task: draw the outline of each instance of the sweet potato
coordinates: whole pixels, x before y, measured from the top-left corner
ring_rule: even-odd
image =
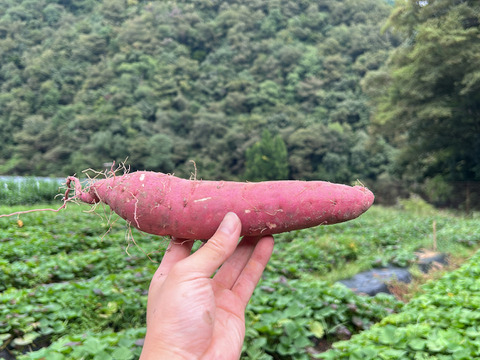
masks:
[[[375,200],[372,192],[361,186],[349,186],[320,181],[272,181],[252,183],[221,181],[188,180],[161,173],[140,171],[96,181],[82,191],[78,178],[68,177],[67,186],[75,182],[75,197],[87,203],[103,202],[133,226],[144,232],[159,235],[167,235],[179,238],[205,240],[211,237],[227,212],[235,212],[242,221],[242,235],[252,236],[279,233],[326,224],[333,224],[356,218],[368,209]]]

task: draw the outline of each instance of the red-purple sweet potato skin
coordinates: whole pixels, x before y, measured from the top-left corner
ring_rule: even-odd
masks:
[[[368,209],[374,201],[374,196],[367,188],[359,186],[350,186],[320,181],[272,181],[252,183],[221,181],[186,180],[170,175],[155,172],[139,171],[98,181],[90,186],[88,193],[82,193],[80,199],[92,203],[102,201],[129,223],[140,230],[151,234],[172,236],[177,238],[207,240],[211,237],[227,212],[235,212],[242,221],[242,236],[254,236],[279,233],[321,225],[338,223],[356,218]]]

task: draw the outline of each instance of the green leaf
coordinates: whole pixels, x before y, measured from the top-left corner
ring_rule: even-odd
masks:
[[[448,342],[446,339],[442,338],[434,338],[430,337],[428,340],[427,345],[427,347],[430,351],[435,352],[439,352],[445,349],[448,343]]]
[[[323,326],[320,322],[316,321],[311,322],[309,328],[310,331],[316,338],[321,339],[325,335],[325,331]]]
[[[63,360],[67,358],[62,354],[57,352],[49,352],[48,355],[48,360]]]
[[[28,359],[31,360],[46,360],[44,359],[53,360],[65,360],[66,358],[64,355],[55,351],[52,351],[48,349],[41,349],[41,350],[33,352],[28,353]]]
[[[302,349],[308,346],[312,345],[312,343],[307,336],[298,336],[294,341],[293,345],[298,349]]]
[[[112,354],[113,359],[118,360],[131,360],[133,357],[133,355],[129,349],[125,347],[119,347],[113,351]]]
[[[284,329],[287,336],[293,339],[300,335],[299,329],[295,322],[291,321],[289,321],[284,324]]]
[[[388,325],[379,330],[379,334],[378,339],[382,344],[388,345],[392,345],[397,343],[400,341],[400,337],[398,335],[397,328],[393,326],[389,325]]]
[[[3,333],[5,334],[0,334],[0,341],[2,341],[2,342],[11,338],[12,336],[12,335],[8,333]]]
[[[288,318],[293,318],[297,317],[301,315],[305,312],[305,308],[300,306],[298,303],[294,303],[286,309],[284,313],[284,315]]]
[[[39,335],[38,333],[34,332],[29,332],[31,333],[23,334],[25,335],[21,338],[15,338],[12,342],[14,345],[19,346],[23,346],[31,344]]]
[[[424,349],[427,341],[423,339],[417,338],[418,339],[413,339],[408,342],[408,346],[412,349],[416,351],[419,351]]]
[[[480,336],[480,332],[476,327],[472,326],[466,329],[468,330],[465,331],[465,335],[472,338],[478,338]]]
[[[117,360],[105,351],[102,351],[98,353],[93,357],[93,360]]]
[[[108,345],[108,344],[100,342],[99,340],[93,337],[88,337],[83,344],[82,348],[90,354],[94,355],[99,353],[105,349]]]
[[[285,344],[281,343],[277,346],[277,350],[280,355],[289,355],[293,353],[294,351],[291,347]]]
[[[460,349],[452,353],[452,358],[455,360],[462,360],[469,359],[473,358],[473,349],[469,348],[463,348],[465,349]]]
[[[279,340],[281,344],[288,346],[292,343],[291,339],[287,336],[281,336]]]

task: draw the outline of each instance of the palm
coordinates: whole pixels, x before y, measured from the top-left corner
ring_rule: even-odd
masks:
[[[195,281],[186,280],[181,288],[187,296],[180,298],[173,297],[167,293],[161,294],[169,299],[170,305],[158,310],[155,321],[160,321],[170,326],[162,328],[162,332],[158,336],[166,345],[171,346],[170,350],[186,352],[191,359],[215,359],[214,352],[241,349],[244,335],[244,329],[243,316],[244,308],[238,297],[229,290],[218,288],[218,283],[212,279],[203,279]],[[182,336],[178,337],[179,332]]]
[[[211,341],[204,353],[204,359],[222,359],[222,354],[227,354],[235,350],[240,354],[245,334],[244,313],[245,309],[245,305],[232,291],[225,289],[220,289],[215,292],[216,313],[215,320],[213,324]]]
[[[163,260],[155,275],[150,288],[147,312],[147,341],[158,349],[167,349],[171,358],[188,359],[239,359],[245,333],[244,314],[246,306],[266,264],[272,252],[273,244],[271,237],[259,238],[244,238],[236,248],[233,254],[223,253],[211,243],[204,247],[189,257],[192,243],[181,243],[172,245]],[[220,260],[223,264],[213,277],[210,277]],[[220,239],[220,243],[228,240]]]

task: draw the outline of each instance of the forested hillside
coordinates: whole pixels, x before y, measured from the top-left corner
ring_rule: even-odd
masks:
[[[425,195],[436,204],[458,204],[463,201],[463,208],[479,207],[480,197],[480,2],[476,0],[463,0],[421,1],[409,0],[398,2],[387,23],[388,28],[403,39],[402,45],[393,50],[386,65],[379,70],[370,72],[364,81],[364,87],[374,100],[373,121],[377,133],[381,133],[400,151],[395,158],[396,173],[410,183],[422,183]]]
[[[341,182],[372,181],[387,170],[394,150],[380,137],[369,133],[370,106],[360,84],[368,71],[379,69],[387,60],[389,51],[399,43],[389,32],[380,31],[393,8],[384,0],[253,0],[245,1],[35,0],[2,0],[0,6],[0,174],[70,175],[88,168],[102,169],[106,162],[127,160],[133,169],[151,169],[187,176],[194,170],[190,160],[195,161],[198,175],[203,178],[245,179],[247,174],[258,178],[260,169],[276,168],[273,172],[264,171],[264,178],[322,179]],[[277,149],[268,156],[256,154],[260,148]]]
[[[143,169],[171,172],[187,177],[196,170],[199,178],[251,180],[276,179],[319,179],[348,183],[358,179],[373,189],[379,202],[414,191],[436,204],[470,208],[480,201],[480,56],[480,2],[472,0],[419,1],[351,0],[148,1],[136,0],[3,0],[0,9],[0,174],[64,176],[90,169],[101,170],[113,161],[127,161],[132,170]]]

